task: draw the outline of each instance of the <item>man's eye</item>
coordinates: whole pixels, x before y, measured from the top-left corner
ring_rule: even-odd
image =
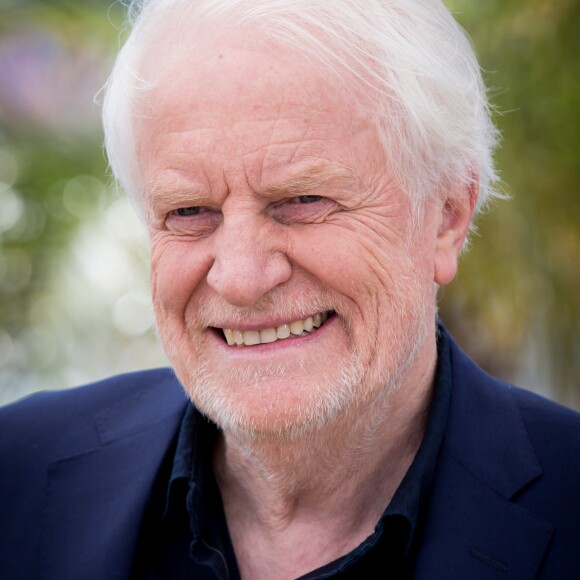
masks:
[[[299,224],[309,224],[320,223],[326,219],[330,214],[337,210],[338,204],[333,200],[325,196],[317,195],[302,195],[293,197],[287,198],[276,204],[271,209],[272,215],[278,222],[286,225]]]
[[[189,207],[179,208],[173,212],[176,215],[183,217],[188,217],[197,215],[203,212],[204,208],[196,206]]]
[[[185,235],[194,238],[200,238],[210,234],[216,228],[220,221],[221,217],[221,212],[206,206],[191,206],[187,207],[182,207],[172,210],[166,215],[165,222],[165,229],[177,235]]]
[[[322,196],[316,195],[304,195],[302,196],[294,197],[289,200],[290,203],[303,204],[308,204],[313,203],[319,201],[323,199]]]

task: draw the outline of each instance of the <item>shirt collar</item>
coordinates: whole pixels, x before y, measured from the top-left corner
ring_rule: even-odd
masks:
[[[165,508],[163,512],[164,519],[175,502],[174,498],[178,494],[183,482],[191,482],[197,496],[201,496],[213,481],[213,474],[211,470],[211,453],[215,439],[218,433],[217,427],[206,418],[192,405],[188,405],[180,426],[166,497]]]

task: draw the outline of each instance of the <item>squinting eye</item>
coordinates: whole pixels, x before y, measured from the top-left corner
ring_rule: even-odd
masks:
[[[282,224],[293,225],[321,223],[332,213],[338,209],[338,204],[333,200],[327,197],[319,195],[299,195],[284,199],[272,206],[271,211],[275,220]]]
[[[180,208],[174,211],[175,214],[181,217],[188,217],[197,215],[203,212],[203,208],[198,206],[192,206],[194,207],[190,207]]]
[[[165,228],[174,234],[179,235],[188,236],[192,239],[200,239],[210,234],[219,224],[221,217],[221,212],[205,206],[190,206],[188,207],[181,207],[171,210],[165,217]]]
[[[304,196],[300,196],[293,198],[292,197],[289,201],[292,203],[303,204],[308,204],[313,203],[319,201],[324,198],[321,197],[323,196],[313,195],[302,195]]]

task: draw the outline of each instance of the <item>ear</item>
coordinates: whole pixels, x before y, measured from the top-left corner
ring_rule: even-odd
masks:
[[[478,196],[478,191],[476,183],[462,187],[462,192],[454,192],[454,195],[447,195],[440,205],[439,212],[439,220],[435,250],[434,271],[434,281],[440,285],[445,285],[450,283],[456,275],[459,255],[466,239]]]

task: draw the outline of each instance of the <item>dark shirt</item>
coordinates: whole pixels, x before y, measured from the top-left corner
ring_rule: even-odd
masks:
[[[219,490],[212,472],[212,452],[218,428],[201,415],[193,406],[189,406],[183,418],[176,443],[168,457],[165,473],[161,475],[157,488],[157,499],[144,525],[144,536],[137,558],[139,566],[136,576],[150,580],[212,580],[221,579],[238,580],[240,576],[229,534]],[[414,557],[438,456],[446,426],[451,390],[450,348],[445,334],[438,334],[438,360],[434,392],[423,441],[408,471],[376,526],[374,533],[351,552],[301,577],[305,580],[332,578],[374,578],[402,579],[411,577]]]

